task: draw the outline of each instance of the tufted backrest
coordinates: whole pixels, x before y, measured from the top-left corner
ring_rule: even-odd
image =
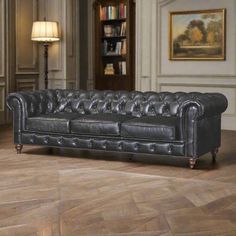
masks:
[[[205,106],[211,105],[210,102],[216,103],[217,99],[219,95],[215,95],[216,99],[212,99],[213,94],[204,94],[196,92],[192,93],[176,92],[178,93],[162,92],[159,93],[155,92],[141,92],[135,91],[131,92],[123,91],[95,91],[73,90],[41,90],[43,91],[27,92],[21,92],[20,94],[26,102],[26,108],[27,116],[35,116],[41,114],[64,112],[75,112],[81,114],[112,113],[132,115],[136,117],[145,116],[181,116],[181,108],[186,102],[197,101],[204,102]]]
[[[135,91],[131,92],[123,91],[82,91],[56,90],[58,105],[54,112],[74,112],[82,114],[110,113],[125,114],[131,115],[136,117],[145,116],[143,115],[150,116],[160,115],[165,116],[173,116],[178,115],[178,109],[182,98],[188,94],[180,93],[174,93],[176,94],[165,92],[160,93],[152,92],[146,92],[144,93]]]

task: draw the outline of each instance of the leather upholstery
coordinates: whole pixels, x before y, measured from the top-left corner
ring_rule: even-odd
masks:
[[[186,93],[180,92],[176,93],[164,92],[159,93],[153,92],[145,92],[109,91],[84,91],[80,90],[76,91],[64,90],[45,90],[41,91],[12,93],[10,97],[14,97],[23,103],[23,111],[26,117],[36,116],[40,114],[44,114],[62,112],[75,112],[81,114],[113,113],[132,115],[137,117],[144,116],[154,116],[158,115],[165,116],[183,116],[187,108],[193,106],[198,109],[198,117],[205,116],[212,116],[223,113],[227,106],[227,99],[221,94],[213,93],[209,94],[195,93]]]
[[[45,114],[38,116],[34,117],[30,117],[26,119],[26,130],[33,131],[45,132],[62,133],[70,133],[70,128],[71,120],[75,119],[80,117],[80,115],[75,113],[71,113],[61,112],[60,113],[52,114]]]
[[[122,122],[129,119],[132,119],[132,116],[129,116],[117,114],[112,114],[103,113],[99,114],[85,115],[77,119],[71,121],[71,133],[90,135],[107,136],[105,135],[112,136],[120,136],[120,127]]]
[[[142,153],[153,154],[170,155],[183,156],[185,155],[184,148],[184,141],[170,143],[166,142],[158,142],[138,141],[126,139],[121,139],[118,137],[100,137],[78,136],[74,134],[72,136],[55,134],[56,135],[33,133],[28,133],[24,132],[22,135],[22,140],[24,144],[37,145],[49,146],[54,147],[65,147],[85,149],[93,149],[107,151],[127,152],[132,153]]]
[[[187,93],[179,92],[175,93],[165,92],[158,93],[154,92],[101,91],[65,90],[45,90],[41,91],[12,93],[7,97],[7,106],[13,111],[14,135],[14,142],[17,144],[33,144],[62,147],[73,147],[120,151],[151,153],[193,157],[197,157],[214,149],[220,146],[220,128],[221,115],[227,108],[227,100],[224,95],[216,93]],[[119,130],[123,126],[121,134]],[[143,127],[139,126],[141,123]]]
[[[126,137],[138,139],[158,140],[169,141],[178,140],[179,138],[179,134],[178,136],[179,130],[179,124],[180,122],[178,117],[163,117],[159,116],[155,117],[149,117],[145,116],[147,117],[136,118],[122,123],[121,128],[121,135],[122,137]]]

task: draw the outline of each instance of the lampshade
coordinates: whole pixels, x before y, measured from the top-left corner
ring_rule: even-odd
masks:
[[[33,23],[32,32],[31,37],[32,41],[46,42],[50,42],[59,41],[58,23],[57,22],[49,21],[37,21]]]

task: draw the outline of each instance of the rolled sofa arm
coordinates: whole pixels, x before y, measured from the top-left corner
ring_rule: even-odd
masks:
[[[226,97],[222,94],[218,93],[189,93],[188,96],[185,96],[179,99],[179,101],[178,101],[180,105],[179,110],[180,117],[183,117],[186,111],[191,107],[196,107],[197,109],[197,117],[195,118],[201,119],[199,118],[211,117],[216,115],[220,115],[222,113],[226,110],[228,106],[228,102]]]
[[[27,104],[24,96],[23,96],[19,93],[13,93],[9,95],[8,96],[6,100],[7,107],[13,112],[13,120],[14,138],[14,142],[20,144],[21,142],[21,131],[25,129],[25,120],[27,116]]]
[[[42,91],[25,92],[21,92],[13,93],[9,94],[6,100],[7,107],[12,111],[13,111],[13,119],[14,139],[15,143],[21,143],[21,134],[20,134],[22,130],[25,130],[25,120],[29,117],[38,116],[36,115],[42,114],[49,113],[54,111],[57,104],[56,93],[55,91],[51,90],[40,90]]]

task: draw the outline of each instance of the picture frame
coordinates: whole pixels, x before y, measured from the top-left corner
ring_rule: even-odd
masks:
[[[226,9],[210,9],[208,10],[180,11],[172,12],[169,13],[169,59],[172,60],[226,60]]]

